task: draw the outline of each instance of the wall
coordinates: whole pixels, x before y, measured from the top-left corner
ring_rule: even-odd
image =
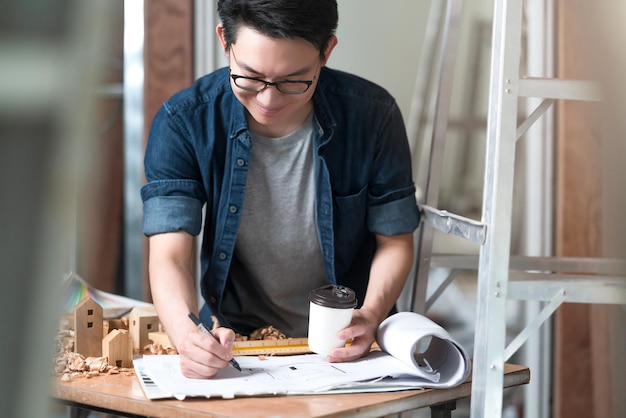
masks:
[[[423,40],[424,32],[431,1],[397,0],[382,1],[370,0],[339,0],[339,23],[337,35],[339,41],[327,66],[356,74],[384,86],[397,100],[406,122],[409,115],[410,106]]]

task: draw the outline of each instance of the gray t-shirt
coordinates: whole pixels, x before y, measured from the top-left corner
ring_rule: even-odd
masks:
[[[237,328],[240,323],[257,328],[272,324],[290,337],[306,337],[308,328],[309,291],[326,283],[326,276],[315,224],[315,195],[312,138],[312,114],[298,130],[282,138],[268,138],[252,133],[252,148],[244,202],[235,250],[235,256],[231,265],[231,277],[223,299],[223,312],[231,325]]]

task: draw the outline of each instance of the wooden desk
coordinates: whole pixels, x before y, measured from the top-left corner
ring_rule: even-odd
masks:
[[[91,378],[78,378],[71,382],[62,382],[59,378],[54,380],[52,390],[53,398],[64,404],[77,407],[130,416],[205,418],[258,417],[288,417],[292,418],[305,417],[378,417],[426,407],[442,408],[437,415],[442,417],[449,416],[456,400],[469,397],[471,393],[471,385],[469,381],[452,389],[432,389],[385,393],[340,394],[330,395],[313,395],[225,399],[189,399],[181,401],[171,399],[150,401],[144,395],[137,376],[113,375],[104,375]],[[510,387],[528,383],[530,379],[529,367],[505,364],[504,387]]]

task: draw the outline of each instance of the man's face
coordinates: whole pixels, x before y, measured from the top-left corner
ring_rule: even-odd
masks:
[[[288,80],[305,80],[313,82],[305,93],[297,94],[284,94],[274,86],[269,86],[258,92],[252,92],[239,88],[231,77],[231,85],[235,95],[248,111],[250,128],[262,135],[270,137],[279,137],[291,133],[301,125],[312,110],[311,99],[316,87],[322,62],[319,51],[310,43],[302,39],[276,39],[265,36],[247,27],[242,27],[238,33],[236,43],[231,44],[230,55],[230,69],[232,75],[251,77],[273,82]]]

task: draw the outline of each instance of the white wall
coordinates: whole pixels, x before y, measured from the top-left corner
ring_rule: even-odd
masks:
[[[423,40],[426,23],[430,7],[430,0],[338,0],[339,12],[339,23],[337,33],[339,42],[329,61],[328,66],[350,72],[382,85],[397,99],[406,123],[408,116]]]

